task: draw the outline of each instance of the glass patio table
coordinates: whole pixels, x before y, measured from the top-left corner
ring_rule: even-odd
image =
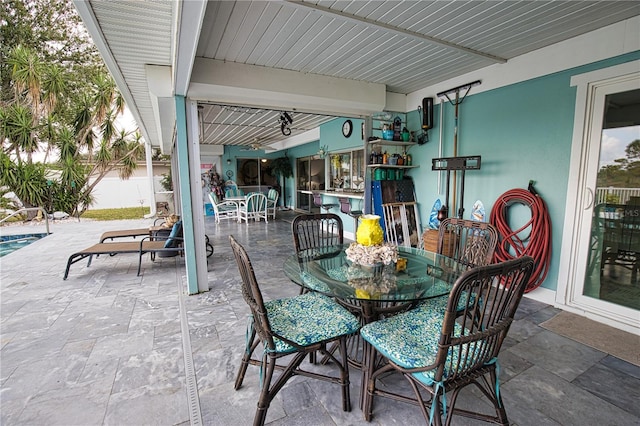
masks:
[[[398,246],[398,257],[406,260],[406,266],[403,271],[396,268],[396,264],[371,266],[356,265],[347,260],[345,251],[349,244],[324,248],[304,250],[290,256],[284,262],[284,274],[295,283],[311,291],[316,291],[335,298],[348,305],[353,305],[363,310],[362,315],[365,323],[375,320],[382,313],[387,313],[386,309],[400,305],[405,307],[415,302],[448,294],[463,269],[456,261],[448,257],[419,249]],[[365,307],[374,309],[369,312]]]
[[[454,282],[463,271],[465,267],[449,257],[415,248],[398,247],[398,258],[406,260],[406,268],[397,268],[397,264],[369,266],[355,265],[347,259],[345,250],[350,244],[305,250],[290,256],[284,262],[284,274],[298,285],[308,290],[322,293],[335,299],[360,318],[363,325],[381,318],[409,309],[419,301],[449,294]],[[365,342],[357,335],[349,341],[348,355],[350,364],[362,370],[363,376],[361,392],[361,405],[368,378],[374,362]]]

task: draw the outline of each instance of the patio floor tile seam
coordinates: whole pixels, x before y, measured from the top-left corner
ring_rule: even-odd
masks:
[[[188,314],[184,298],[186,293],[182,290],[188,285],[182,280],[186,278],[181,274],[182,268],[176,267],[176,278],[178,298],[180,310],[180,317],[185,373],[187,397],[190,422],[191,426],[203,425],[197,381],[194,363],[189,329]]]

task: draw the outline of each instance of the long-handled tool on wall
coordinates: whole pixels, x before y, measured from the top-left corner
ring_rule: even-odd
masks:
[[[449,182],[451,169],[453,172],[453,196],[452,209],[455,210],[457,203],[456,195],[457,191],[457,171],[462,170],[461,195],[461,201],[458,210],[458,217],[462,218],[463,209],[464,185],[464,173],[467,167],[461,165],[466,163],[466,161],[459,162],[454,160],[458,157],[458,135],[459,113],[459,107],[473,87],[481,84],[479,80],[444,91],[437,94],[438,98],[446,98],[448,102],[454,106],[454,124],[453,147],[453,158],[433,159],[433,163],[432,170],[447,170],[447,175],[446,204],[442,206],[440,217],[443,219],[448,216],[449,206]],[[479,156],[473,156],[478,158],[478,163],[472,167],[479,170]],[[442,164],[441,160],[449,160]]]

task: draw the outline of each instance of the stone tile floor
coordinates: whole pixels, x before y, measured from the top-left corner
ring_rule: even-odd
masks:
[[[145,259],[143,276],[136,277],[136,255],[99,256],[88,269],[83,261],[72,266],[68,281],[61,280],[68,255],[95,243],[102,231],[147,226],[151,221],[73,222],[52,224],[52,235],[0,259],[0,425],[244,425],[252,422],[259,389],[258,368],[250,366],[242,388],[236,392],[232,387],[244,344],[248,309],[241,296],[239,278],[227,237],[232,233],[248,250],[266,299],[295,295],[299,289],[283,276],[282,260],[293,251],[289,223],[284,220],[246,224],[226,222],[216,225],[211,217],[206,217],[206,230],[216,250],[208,262],[210,292],[185,296],[184,267],[181,258]],[[512,425],[640,425],[640,368],[544,329],[538,325],[560,312],[555,308],[524,298],[501,354],[501,391]],[[339,393],[334,385],[298,377],[288,383],[271,405],[267,420],[271,425],[404,425],[425,423],[416,406],[377,399],[372,423],[365,422],[358,407],[360,379],[358,370],[351,370],[352,412],[341,412]],[[470,389],[461,395],[460,406],[487,407],[475,390]],[[38,227],[2,228],[2,234],[42,232]],[[402,381],[391,375],[384,384],[390,387],[402,385]],[[479,424],[469,419],[454,418],[455,425]]]

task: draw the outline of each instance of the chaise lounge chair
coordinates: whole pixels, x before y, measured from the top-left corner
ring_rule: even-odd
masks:
[[[141,228],[137,229],[130,229],[124,230],[108,231],[103,233],[100,238],[100,243],[104,243],[108,239],[113,240],[117,238],[123,238],[130,237],[134,238],[138,236],[149,236],[150,233],[149,228]]]
[[[108,231],[103,233],[100,238],[99,242],[102,243],[108,239],[113,240],[117,238],[126,238],[130,237],[134,238],[140,236],[150,236],[150,228],[148,227],[146,228],[130,229],[122,230]],[[153,227],[157,227],[159,222],[166,222],[166,217],[155,219]]]
[[[108,254],[112,256],[117,254],[134,253],[139,253],[137,276],[140,276],[141,268],[142,256],[147,253],[151,253],[152,260],[155,260],[155,253],[183,253],[182,240],[182,222],[180,221],[174,225],[169,236],[165,237],[158,236],[152,237],[148,236],[137,242],[132,241],[128,242],[112,243],[107,243],[101,242],[71,255],[68,260],[63,280],[67,279],[71,265],[88,257],[88,268],[91,264],[92,257],[102,254]]]

